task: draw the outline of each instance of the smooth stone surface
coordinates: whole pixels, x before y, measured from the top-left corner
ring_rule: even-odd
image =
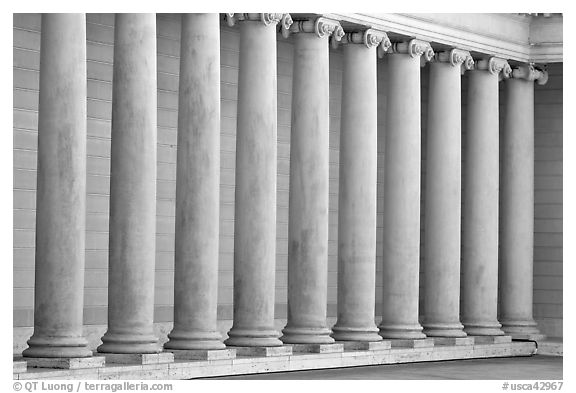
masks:
[[[394,348],[434,348],[434,340],[429,338],[423,339],[390,339],[391,347]]]
[[[505,336],[470,336],[474,338],[474,344],[490,344],[509,343],[512,341],[512,337],[507,335],[503,335]]]
[[[38,137],[36,183],[35,242],[30,250],[35,253],[33,281],[34,285],[34,331],[27,343],[29,347],[23,351],[23,356],[32,358],[81,357],[93,356],[83,335],[84,288],[86,215],[86,164],[87,120],[86,18],[85,14],[54,14],[48,13],[41,16],[40,55],[40,67],[38,109]]]
[[[220,32],[219,14],[182,14],[179,86],[176,181],[176,198],[174,268],[174,327],[164,348],[187,350],[213,350],[226,348],[217,327],[218,271],[219,255],[220,119]]]
[[[501,135],[501,158],[499,265],[499,319],[503,331],[514,338],[529,335],[539,335],[540,332],[533,318],[534,218],[534,82],[512,77],[504,82],[505,94],[505,109],[504,125]]]
[[[469,335],[504,335],[497,318],[498,302],[498,261],[499,205],[499,76],[486,70],[475,69],[468,71],[468,89],[466,123],[466,142],[463,154],[465,158],[462,176],[463,182],[462,207],[462,244],[461,321],[464,326],[464,331]]]
[[[236,357],[236,349],[228,348],[227,349],[215,350],[187,350],[169,349],[165,349],[166,352],[170,352],[174,354],[174,360],[217,360],[232,359]]]
[[[27,370],[27,362],[22,360],[14,360],[13,363],[13,373],[17,373],[26,372]]]
[[[391,342],[388,340],[382,340],[384,341],[372,342],[363,342],[347,341],[343,342],[344,348],[347,351],[363,351],[382,350],[386,350],[391,348]]]
[[[426,141],[425,180],[424,236],[423,291],[423,333],[429,337],[466,337],[460,319],[461,208],[461,66],[445,62],[435,61],[430,64],[429,79]]]
[[[292,344],[292,349],[294,353],[298,352],[317,353],[335,353],[344,351],[344,345],[341,343],[335,343],[331,344]]]
[[[260,21],[240,21],[239,27],[240,32],[236,140],[234,243],[233,325],[224,344],[237,347],[252,346],[281,346],[280,335],[274,328],[274,315],[276,260],[277,156],[277,41],[276,22],[266,25]]]
[[[235,347],[237,356],[249,356],[264,357],[285,356],[289,356],[293,354],[292,345],[283,345],[285,346],[269,347]]]
[[[545,340],[546,339],[546,335],[537,333],[515,333],[511,334],[507,334],[512,337],[512,340],[527,341],[533,341],[540,342]]]
[[[433,337],[434,344],[435,346],[440,345],[455,346],[459,346],[474,345],[475,342],[474,337]]]
[[[338,233],[337,322],[332,328],[332,337],[338,341],[381,341],[374,320],[376,279],[375,275],[377,196],[377,100],[376,47],[367,48],[364,44],[348,44],[343,46],[343,65],[342,88],[341,117],[339,164],[338,223]]]
[[[288,241],[288,320],[281,339],[285,344],[328,344],[334,342],[326,323],[327,305],[329,204],[329,51],[328,36],[321,38],[312,33],[297,33],[294,37],[294,53],[290,150],[289,210]]]
[[[107,363],[132,364],[148,365],[152,364],[156,364],[169,363],[174,362],[174,354],[167,352],[161,352],[163,353],[141,354],[118,354],[114,353],[110,354],[104,354]]]
[[[27,363],[29,368],[46,368],[69,369],[82,369],[103,367],[105,363],[105,356],[95,356],[93,357],[71,358],[26,358]]]
[[[383,247],[381,312],[382,318],[379,326],[379,334],[386,339],[422,339],[426,337],[419,322],[420,241],[421,215],[420,209],[421,199],[421,105],[420,56],[412,56],[407,54],[395,53],[387,55],[387,95],[385,152],[384,157],[383,234],[382,249]],[[365,286],[369,283],[361,283],[360,286]],[[373,284],[369,289],[373,291]]]
[[[96,349],[101,353],[128,353],[132,354],[155,353],[162,351],[158,339],[153,333],[156,248],[157,122],[157,71],[156,14],[132,14],[120,13],[115,15],[111,137],[110,169],[108,287],[108,329],[102,338],[102,344]]]

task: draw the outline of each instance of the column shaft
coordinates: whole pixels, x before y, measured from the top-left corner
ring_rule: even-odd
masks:
[[[176,199],[174,310],[174,327],[164,347],[174,349],[215,349],[224,348],[217,326],[218,269],[219,243],[219,190],[220,168],[220,26],[218,14],[184,14],[182,18],[181,51],[180,59]]]
[[[374,322],[375,302],[376,215],[377,126],[377,105],[376,48],[357,44],[346,44],[344,48],[344,65],[342,87],[342,99],[340,143],[338,226],[338,318],[333,330],[333,339],[347,341],[377,341],[381,340]]]
[[[424,332],[427,336],[464,337],[463,327],[459,320],[460,282],[461,190],[461,68],[459,64],[453,65],[449,62],[436,61],[430,64],[429,84],[426,168],[425,216],[424,293]]]
[[[503,335],[497,317],[498,265],[498,198],[499,152],[498,95],[498,74],[483,70],[474,70],[469,73],[467,111],[467,130],[464,163],[463,188],[462,277],[462,322],[465,327],[465,332],[470,335]]]
[[[86,168],[86,31],[84,14],[43,14],[42,20],[39,103],[36,232],[34,313],[34,333],[28,342],[29,348],[23,351],[24,357],[86,357],[92,355],[82,334],[85,248]]]
[[[279,333],[274,328],[276,225],[277,111],[276,48],[276,23],[267,25],[259,21],[245,20],[240,23],[240,46],[236,159],[235,224],[234,253],[234,323],[225,344],[235,346],[280,346]]]
[[[312,343],[318,344],[334,342],[326,325],[328,242],[328,189],[329,167],[329,61],[328,36],[320,37],[313,33],[299,33],[295,35],[294,54],[291,146],[290,153],[289,243],[288,256],[288,322],[283,331],[282,341],[286,343]]]
[[[533,250],[534,228],[534,81],[514,78],[506,81],[506,112],[502,143],[501,216],[500,253],[500,321],[505,332],[519,338],[523,335],[539,334],[532,312],[533,302]]]
[[[420,177],[421,143],[420,108],[420,56],[413,57],[401,52],[388,55],[388,86],[385,151],[384,212],[382,321],[379,326],[381,335],[386,338],[418,339],[425,337],[418,321],[420,224]]]
[[[156,14],[116,14],[113,79],[111,158],[110,219],[108,309],[108,330],[102,339],[103,343],[97,351],[108,353],[153,353],[161,351],[153,330],[155,257],[156,189],[157,96],[156,71]]]

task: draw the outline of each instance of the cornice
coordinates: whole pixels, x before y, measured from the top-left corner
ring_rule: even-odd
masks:
[[[515,16],[499,16],[503,23],[509,22],[518,28],[513,38],[508,38],[504,35],[499,36],[486,29],[482,31],[473,31],[460,26],[457,27],[435,22],[432,17],[426,19],[425,14],[421,16],[406,14],[382,14],[370,15],[357,13],[337,14],[323,14],[328,17],[353,24],[362,25],[385,31],[390,35],[394,34],[419,39],[437,44],[458,48],[482,55],[498,57],[525,63],[539,63],[558,62],[563,60],[563,47],[561,42],[550,42],[534,44],[530,44],[529,29],[530,18]]]

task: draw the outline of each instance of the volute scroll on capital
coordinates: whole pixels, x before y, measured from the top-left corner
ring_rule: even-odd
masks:
[[[512,70],[506,59],[494,57],[489,57],[491,58],[478,60],[475,64],[474,69],[481,70],[485,70],[495,75],[499,75],[499,80],[510,77]]]
[[[522,64],[512,69],[511,78],[519,79],[523,79],[527,81],[534,81],[540,85],[547,83],[548,77],[548,72],[544,70],[536,68],[533,64]]]
[[[377,47],[378,51],[382,51],[386,52],[390,48],[391,44],[386,32],[379,30],[370,28],[363,31],[348,32],[344,34],[341,40],[341,43],[346,44],[363,44],[368,48]]]
[[[429,42],[424,41],[414,38],[409,41],[405,41],[397,42],[393,43],[390,49],[390,53],[407,54],[411,57],[416,57],[421,56],[423,61],[431,61],[434,56],[434,51]]]
[[[327,36],[333,38],[331,40],[340,41],[345,34],[343,29],[340,24],[339,21],[323,17],[319,17],[315,19],[296,20],[291,26],[288,31],[289,34],[306,33],[314,33],[317,37],[322,38]]]
[[[272,25],[280,24],[283,35],[286,36],[289,29],[293,22],[291,17],[289,13],[226,13],[225,16],[228,26],[233,27],[238,21],[259,21],[263,23],[267,26]]]
[[[450,49],[452,50],[439,52],[435,53],[433,61],[438,62],[442,62],[449,63],[455,67],[461,67],[461,73],[463,73],[467,70],[473,69],[474,65],[474,61],[472,56],[471,56],[470,52],[458,49]]]

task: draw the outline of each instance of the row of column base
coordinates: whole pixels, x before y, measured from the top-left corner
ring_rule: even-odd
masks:
[[[13,364],[15,373],[25,372],[29,368],[74,369],[84,369],[104,367],[105,364],[144,365],[172,363],[176,361],[196,360],[202,361],[235,359],[237,357],[274,357],[308,353],[315,354],[339,353],[353,351],[376,351],[387,350],[396,348],[427,349],[437,346],[466,346],[511,343],[513,338],[508,335],[494,336],[440,337],[429,337],[421,339],[393,339],[377,341],[344,341],[325,344],[291,344],[268,347],[258,346],[226,348],[213,350],[188,350],[166,349],[162,352],[150,354],[121,354],[113,353],[87,357],[31,358],[15,358]],[[533,340],[529,338],[517,340],[527,340],[534,341],[543,339],[544,335],[537,335]]]

